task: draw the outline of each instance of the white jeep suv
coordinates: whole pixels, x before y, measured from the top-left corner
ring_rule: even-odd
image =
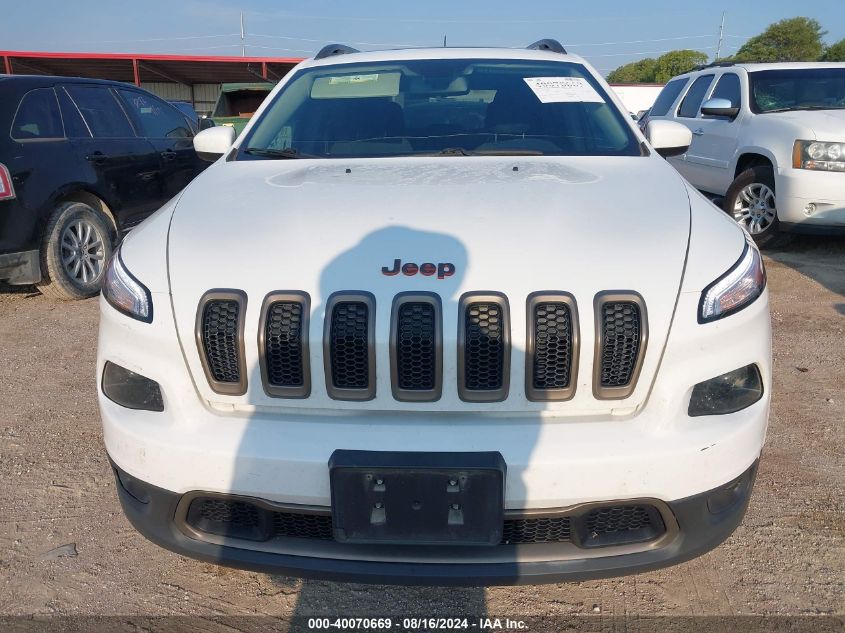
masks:
[[[682,179],[660,155],[683,151],[691,136],[681,125],[655,121],[644,138],[598,72],[548,39],[525,50],[446,48],[359,53],[334,45],[296,67],[274,90],[239,137],[227,127],[205,130],[194,139],[198,153],[217,162],[128,237],[110,263],[103,292],[97,370],[104,436],[125,514],[141,533],[164,547],[211,562],[284,574],[367,582],[483,585],[593,578],[656,568],[698,556],[724,540],[739,524],[749,499],[767,425],[771,378],[770,324],[765,275],[759,252],[741,229]]]
[[[688,151],[669,160],[687,180],[700,190],[724,197],[724,209],[762,245],[775,245],[784,232],[845,232],[845,63],[791,63],[741,64],[719,63],[672,79],[657,98],[646,121],[669,120],[684,124],[692,131],[693,139]]]

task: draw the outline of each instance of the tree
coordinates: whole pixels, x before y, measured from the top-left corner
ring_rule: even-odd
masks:
[[[737,52],[733,61],[762,62],[810,61],[816,61],[822,56],[824,49],[822,38],[826,33],[822,28],[819,22],[813,19],[804,17],[785,19],[770,25],[764,32],[748,40]]]
[[[607,77],[608,82],[613,83],[653,83],[657,61],[652,58],[646,58],[641,60],[623,65],[609,73]]]
[[[836,61],[840,62],[845,61],[845,38],[827,48],[820,61],[825,61],[832,62]]]
[[[653,82],[663,84],[669,81],[672,77],[689,71],[698,66],[707,63],[707,55],[701,52],[687,49],[683,50],[671,51],[660,56],[656,61],[655,72]]]
[[[666,53],[656,59],[647,58],[621,66],[608,74],[607,79],[610,83],[665,83],[674,76],[688,71],[699,65],[706,63],[707,59],[706,54],[692,50],[678,50]]]

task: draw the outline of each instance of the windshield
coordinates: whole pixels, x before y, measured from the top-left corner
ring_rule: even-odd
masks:
[[[841,67],[792,69],[758,71],[749,73],[751,94],[751,108],[753,112],[760,113],[779,111],[811,109],[838,109],[845,108],[845,68]]]
[[[376,157],[410,155],[587,155],[592,156],[641,155],[640,146],[629,125],[591,74],[580,64],[542,61],[448,59],[342,64],[300,70],[277,95],[242,144],[239,158],[287,158]]]

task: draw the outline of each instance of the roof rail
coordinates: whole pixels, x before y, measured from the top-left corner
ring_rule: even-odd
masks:
[[[717,61],[706,64],[696,66],[691,70],[696,71],[716,67],[727,67],[734,66],[737,62],[729,61]]]
[[[333,56],[360,52],[360,51],[351,47],[341,44],[331,44],[323,47],[316,55],[314,59],[321,59]]]
[[[526,47],[528,50],[536,50],[552,52],[562,54],[566,54],[566,50],[557,40],[546,38],[547,39],[542,39],[535,42]]]

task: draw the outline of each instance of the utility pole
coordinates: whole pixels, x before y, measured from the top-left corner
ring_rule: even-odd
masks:
[[[446,48],[447,46],[447,37],[444,33],[443,43],[443,47]]]
[[[245,44],[244,40],[245,36],[244,25],[244,13],[240,11],[240,37],[241,41],[242,57],[245,57]]]
[[[719,34],[717,47],[714,59],[714,62],[718,62],[720,55],[722,45],[723,41],[724,25],[725,21],[725,11],[722,12],[720,27],[719,28]]]

